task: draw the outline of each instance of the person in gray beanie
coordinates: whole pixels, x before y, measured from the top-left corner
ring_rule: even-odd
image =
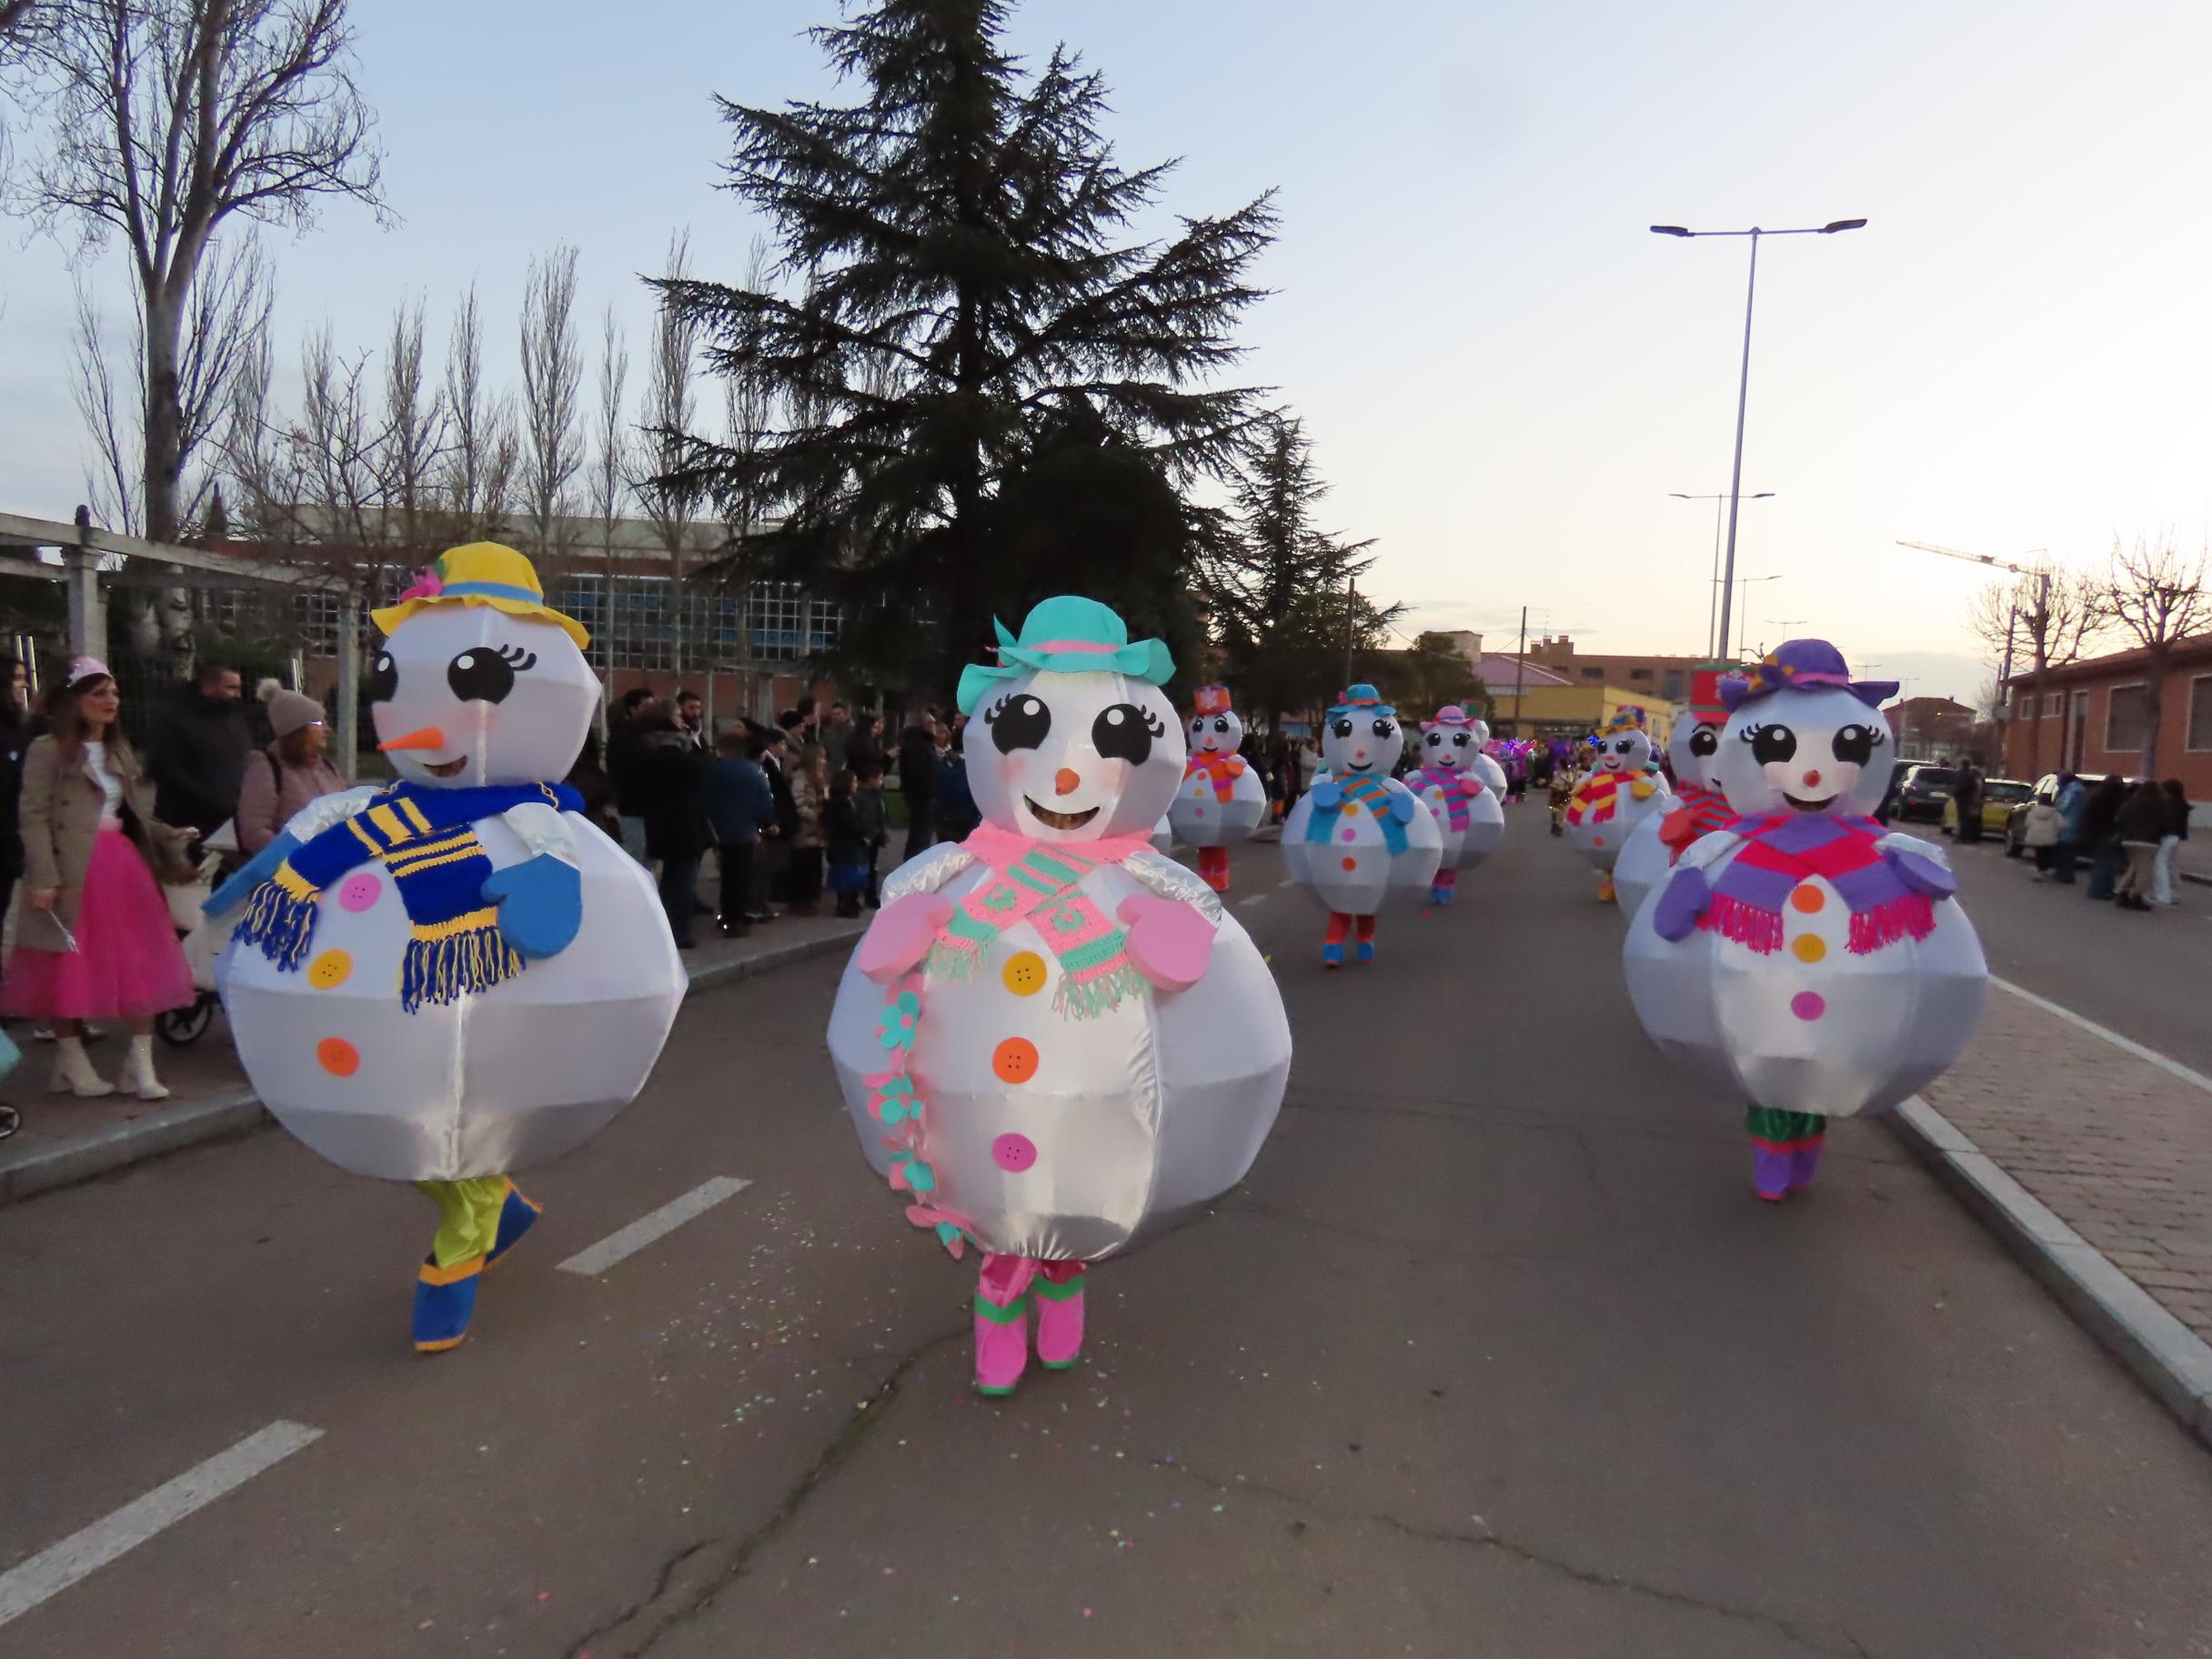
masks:
[[[236,835],[241,853],[250,856],[264,849],[310,800],[349,787],[327,757],[329,732],[324,706],[302,693],[285,689],[273,679],[262,681],[256,695],[266,707],[275,739],[248,761],[242,779],[236,818]]]

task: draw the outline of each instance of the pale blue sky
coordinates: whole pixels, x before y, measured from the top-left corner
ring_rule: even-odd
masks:
[[[1726,488],[1743,301],[1743,244],[1654,238],[1645,225],[1779,226],[1865,215],[1865,232],[1767,243],[1763,257],[1744,488],[1779,493],[1745,509],[1739,568],[1785,578],[1750,589],[1751,639],[1812,630],[1925,690],[1970,696],[1976,676],[1958,617],[1978,573],[1890,545],[1898,537],[2098,563],[2112,536],[2175,527],[2195,547],[2212,511],[2212,345],[2207,331],[2212,112],[2199,83],[2212,54],[2212,11],[2133,0],[2098,6],[1967,0],[1809,7],[1736,3],[1483,6],[1407,0],[1353,6],[1243,0],[1032,0],[1016,18],[1021,50],[1065,37],[1109,76],[1124,160],[1184,156],[1168,207],[1214,212],[1278,186],[1283,234],[1261,273],[1277,294],[1251,316],[1246,379],[1277,387],[1316,437],[1336,527],[1380,540],[1376,588],[1433,626],[1478,626],[1502,646],[1520,607],[1597,649],[1696,651],[1705,637],[1711,509],[1666,496]],[[504,365],[526,261],[560,238],[579,244],[588,307],[619,306],[640,367],[649,307],[635,274],[656,266],[670,227],[688,223],[701,268],[735,277],[754,226],[715,182],[728,144],[709,95],[759,103],[827,93],[819,55],[798,36],[830,0],[638,0],[619,21],[582,0],[357,0],[364,87],[380,111],[397,231],[340,206],[302,241],[277,240],[280,346],[327,317],[356,348],[375,346],[394,299],[425,292],[437,336],[458,287],[478,278]],[[66,390],[68,296],[62,248],[0,244],[0,507],[64,518],[81,496],[83,447]]]

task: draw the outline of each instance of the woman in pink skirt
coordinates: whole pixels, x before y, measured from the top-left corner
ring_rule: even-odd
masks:
[[[153,1016],[194,1000],[194,986],[156,876],[190,880],[178,849],[189,833],[157,822],[140,764],[116,724],[120,694],[105,663],[79,657],[49,707],[49,734],[35,739],[25,758],[19,819],[25,851],[25,909],[18,919],[17,941],[0,983],[0,1013],[49,1023],[60,1039],[52,1090],[95,1097],[115,1091],[94,1071],[82,1041],[85,1020],[122,1021],[131,1034],[130,1052],[120,1082],[145,1100],[167,1096],[152,1066]]]

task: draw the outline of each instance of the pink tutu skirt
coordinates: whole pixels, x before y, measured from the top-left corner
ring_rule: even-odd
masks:
[[[136,849],[119,827],[103,826],[96,837],[75,928],[77,950],[63,952],[16,945],[0,979],[0,1015],[40,1021],[141,1019],[193,1002],[197,994],[158,884]]]

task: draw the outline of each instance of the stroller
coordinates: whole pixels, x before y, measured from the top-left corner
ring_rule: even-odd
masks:
[[[237,851],[230,826],[226,825],[203,845],[203,853],[194,881],[165,886],[163,890],[192,975],[196,995],[191,1003],[156,1015],[155,1032],[167,1044],[181,1047],[196,1042],[210,1028],[219,1003],[214,975],[216,961],[230,932],[227,924],[208,922],[204,909],[226,860]],[[226,836],[231,838],[227,846],[219,844]]]

